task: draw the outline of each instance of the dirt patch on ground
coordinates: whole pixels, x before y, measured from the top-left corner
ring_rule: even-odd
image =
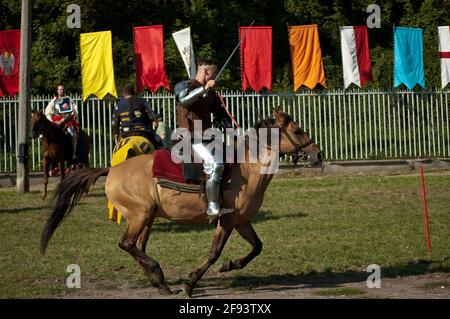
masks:
[[[312,281],[301,284],[282,284],[253,287],[245,289],[241,287],[237,288],[221,288],[220,286],[200,285],[194,292],[193,298],[208,299],[282,299],[353,298],[381,298],[434,299],[450,299],[450,273],[434,273],[424,275],[389,278],[381,278],[381,288],[368,288],[365,281],[344,283],[337,285],[328,282],[324,279],[316,282]],[[82,288],[76,292],[68,295],[55,296],[58,298],[105,299],[103,298],[125,299],[183,299],[188,297],[183,293],[181,285],[170,286],[176,293],[170,296],[162,296],[154,289],[147,286],[137,287],[132,287],[126,284],[117,287],[103,288],[96,288],[106,283],[88,282],[83,283]]]

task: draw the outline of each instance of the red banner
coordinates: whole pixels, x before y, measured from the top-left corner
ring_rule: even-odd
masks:
[[[19,72],[20,50],[20,30],[10,30],[8,31],[0,31],[0,97],[6,95],[13,96],[19,92]]]
[[[369,81],[373,81],[371,66],[369,45],[368,40],[368,30],[367,26],[354,26],[356,48],[357,58],[359,73],[360,77],[361,87],[365,85]]]
[[[154,26],[134,27],[134,34],[135,61],[136,71],[136,81],[137,91],[141,92],[145,87],[154,93],[162,86],[168,90],[170,89],[169,85],[167,81],[164,59],[163,34],[163,26],[161,25]]]
[[[242,90],[245,91],[249,88],[251,88],[258,93],[264,86],[270,91],[272,90],[272,27],[268,26],[260,26],[258,27],[240,27],[241,51]]]

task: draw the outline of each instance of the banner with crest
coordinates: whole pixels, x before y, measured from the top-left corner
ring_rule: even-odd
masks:
[[[16,95],[19,91],[19,72],[20,50],[20,30],[10,30],[6,31],[0,31],[0,97],[7,95],[12,96]]]

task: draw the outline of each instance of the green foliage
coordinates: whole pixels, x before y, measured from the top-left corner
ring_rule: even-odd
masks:
[[[391,88],[393,80],[393,41],[392,26],[397,25],[424,28],[424,61],[427,87],[435,87],[440,85],[437,26],[450,24],[450,2],[446,0],[386,0],[382,1],[364,0],[355,0],[350,3],[343,0],[287,0],[281,1],[269,0],[233,1],[192,0],[188,1],[172,0],[143,0],[121,1],[79,0],[75,1],[81,7],[81,29],[68,29],[66,25],[67,13],[65,8],[74,1],[37,0],[33,2],[32,22],[32,94],[51,94],[59,81],[65,83],[68,93],[79,93],[81,85],[79,33],[111,30],[113,35],[113,52],[116,83],[119,90],[125,83],[135,83],[135,71],[132,32],[133,26],[155,25],[162,24],[164,28],[166,72],[171,87],[188,76],[171,34],[185,27],[191,26],[195,56],[212,55],[224,63],[238,42],[238,29],[255,21],[255,25],[268,25],[273,27],[273,91],[291,91],[293,87],[287,25],[318,24],[328,88],[342,88],[342,64],[340,50],[339,25],[365,25],[368,15],[366,7],[376,1],[381,7],[381,29],[369,29],[369,38],[375,83],[370,86],[381,88]],[[20,28],[21,1],[0,0],[0,30]],[[220,88],[241,89],[241,72],[238,51],[224,72],[219,84]]]

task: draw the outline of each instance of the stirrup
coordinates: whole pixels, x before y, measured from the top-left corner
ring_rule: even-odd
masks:
[[[232,208],[220,208],[219,211],[219,213],[212,215],[208,214],[209,222],[210,224],[216,221],[216,220],[224,215],[229,214],[234,212],[234,209]]]

